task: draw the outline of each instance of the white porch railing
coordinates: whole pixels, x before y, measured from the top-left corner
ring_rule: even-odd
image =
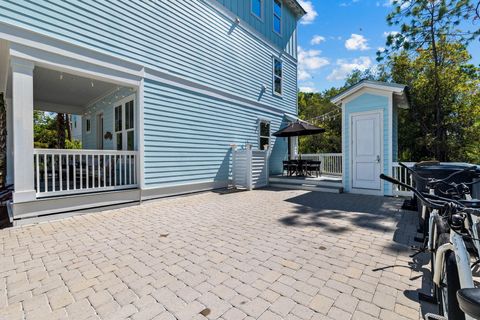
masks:
[[[248,190],[263,187],[268,185],[269,176],[268,159],[268,151],[257,150],[253,150],[250,144],[245,149],[237,150],[233,150],[232,155],[232,183],[237,188],[244,188]]]
[[[300,157],[306,160],[312,160],[321,161],[321,172],[325,174],[336,175],[342,175],[342,153],[319,153],[317,154],[301,154]]]
[[[408,185],[413,186],[413,179],[410,173],[404,168],[399,165],[398,162],[393,162],[392,169],[392,176],[396,179]],[[412,192],[404,188],[397,185],[392,185],[393,190],[392,188],[393,195],[398,196],[413,196]],[[408,166],[408,167],[412,167],[415,163],[416,162],[401,162],[404,164]]]
[[[34,149],[34,155],[35,185],[37,197],[44,197],[58,195],[64,195],[131,188],[137,187],[137,151],[93,150],[47,149]]]

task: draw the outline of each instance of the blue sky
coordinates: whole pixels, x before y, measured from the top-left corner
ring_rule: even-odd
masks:
[[[376,51],[380,48],[385,46],[387,32],[397,31],[396,27],[389,27],[385,19],[392,7],[389,0],[299,0],[300,4],[309,12],[300,22],[298,29],[299,53],[299,88],[303,91],[321,91],[330,87],[343,85],[345,76],[354,69],[365,69],[376,64]],[[480,63],[480,47],[477,42],[470,46],[470,53],[477,58],[473,62],[477,64]]]

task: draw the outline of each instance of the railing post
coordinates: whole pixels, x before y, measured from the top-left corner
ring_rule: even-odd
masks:
[[[252,145],[250,144],[246,144],[246,180],[247,190],[251,190],[253,189],[252,180]]]

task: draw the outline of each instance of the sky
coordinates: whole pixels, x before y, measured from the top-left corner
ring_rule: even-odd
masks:
[[[385,47],[386,38],[389,32],[399,31],[395,26],[391,27],[386,23],[386,16],[392,10],[391,0],[299,0],[299,2],[308,13],[303,17],[298,26],[298,72],[299,90],[309,92],[317,92],[333,87],[343,86],[346,76],[355,69],[364,70],[376,64],[376,53],[379,48]],[[476,64],[480,64],[480,46],[478,41],[471,44],[469,48],[470,52],[474,58],[472,62]]]

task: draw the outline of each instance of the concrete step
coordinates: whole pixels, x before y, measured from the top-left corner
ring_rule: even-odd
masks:
[[[296,184],[300,185],[302,184],[315,185],[331,187],[341,187],[342,185],[341,179],[336,180],[325,178],[306,178],[284,177],[270,177],[269,180],[270,183],[279,183]]]
[[[269,186],[271,187],[287,189],[291,189],[302,190],[322,192],[337,193],[343,193],[343,189],[342,185],[337,183],[335,186],[324,185],[312,184],[303,183],[299,184],[297,183],[275,182],[270,182]]]

